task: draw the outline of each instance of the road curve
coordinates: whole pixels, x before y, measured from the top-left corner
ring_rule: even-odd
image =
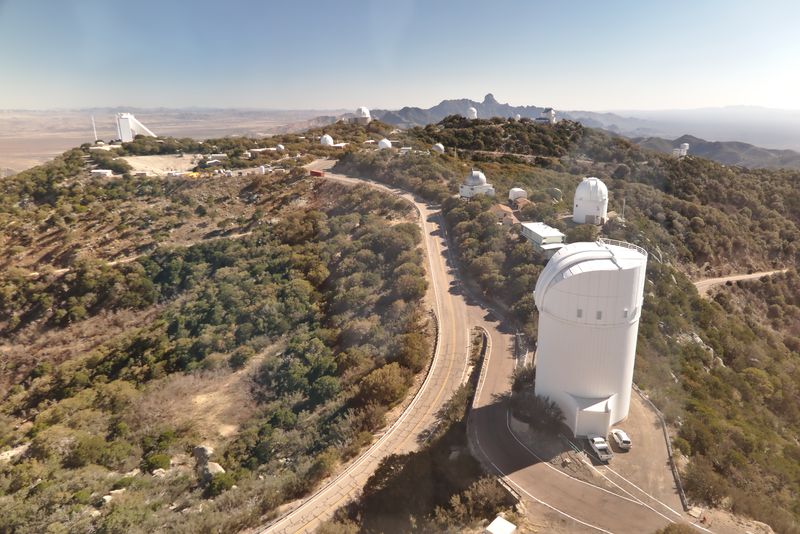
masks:
[[[488,336],[486,359],[468,424],[469,437],[482,460],[526,499],[537,503],[571,521],[577,531],[627,533],[652,532],[674,520],[666,516],[669,512],[641,498],[633,498],[623,491],[613,492],[572,478],[537,458],[512,432],[508,420],[508,408],[502,397],[510,391],[511,377],[516,364],[512,351],[513,334],[490,307],[469,295],[454,295],[446,289],[455,285],[455,267],[443,236],[444,228],[441,214],[430,210],[424,202],[406,192],[369,181],[326,172],[326,178],[344,183],[367,183],[411,200],[420,211],[430,272],[439,312],[441,352],[430,373],[436,384],[420,395],[426,397],[425,405],[399,421],[386,435],[398,434],[384,443],[379,442],[353,464],[353,472],[347,471],[311,497],[300,507],[269,527],[264,532],[309,532],[349,499],[354,497],[382,458],[393,452],[404,452],[415,448],[413,436],[432,422],[435,410],[465,377],[465,353],[471,326],[484,327]],[[307,168],[326,171],[334,162],[316,161]],[[462,369],[460,378],[456,368]]]
[[[427,261],[426,269],[430,280],[428,300],[434,304],[439,324],[439,337],[433,362],[418,393],[400,417],[369,449],[350,464],[344,471],[322,487],[291,511],[258,533],[290,533],[313,532],[324,521],[330,518],[336,510],[357,495],[382,459],[392,454],[401,454],[416,450],[436,422],[436,413],[467,378],[469,330],[463,308],[456,305],[457,299],[448,291],[453,278],[445,259],[446,246],[440,230],[442,223],[439,211],[431,209],[423,200],[403,191],[394,190],[381,184],[369,183],[373,187],[397,195],[411,202],[418,211]],[[349,185],[361,184],[365,181],[327,172],[335,162],[330,160],[318,160],[307,166],[311,170],[326,170],[325,179]]]
[[[765,271],[748,274],[731,275],[724,277],[702,279],[694,282],[694,284],[701,296],[706,297],[710,289],[715,286],[723,284],[729,281],[733,282],[738,281],[758,279],[764,276],[770,276],[779,273],[784,273],[789,269],[777,269],[779,270]]]

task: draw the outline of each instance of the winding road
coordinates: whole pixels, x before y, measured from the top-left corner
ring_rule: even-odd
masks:
[[[747,274],[732,275],[724,277],[702,279],[694,282],[694,284],[701,296],[707,297],[709,290],[713,287],[729,282],[741,281],[757,279],[766,276],[770,276],[775,274],[787,272],[787,269],[777,269],[779,270],[766,271]]]
[[[481,461],[517,492],[533,509],[560,522],[564,532],[648,533],[681,519],[689,520],[674,503],[658,499],[606,466],[593,467],[607,483],[603,487],[576,479],[536,456],[512,430],[507,406],[502,397],[510,391],[510,379],[517,363],[512,352],[513,335],[487,306],[468,294],[459,294],[455,267],[447,247],[441,214],[416,196],[375,182],[329,173],[333,161],[317,160],[306,168],[326,171],[326,179],[348,184],[365,183],[400,196],[412,202],[419,212],[431,282],[430,295],[439,319],[439,341],[429,375],[418,394],[403,414],[368,451],[352,463],[347,469],[294,509],[260,532],[288,533],[311,532],[323,521],[331,517],[337,508],[355,498],[382,458],[390,454],[413,451],[435,420],[436,411],[466,378],[468,334],[473,325],[484,328],[488,337],[487,351],[468,426],[469,438]]]

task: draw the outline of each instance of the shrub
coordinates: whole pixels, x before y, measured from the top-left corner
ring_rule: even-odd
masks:
[[[229,473],[225,472],[226,473],[217,473],[213,475],[206,489],[206,497],[215,497],[232,488],[235,481],[233,476]]]
[[[143,469],[149,472],[151,472],[157,469],[168,469],[170,466],[170,457],[168,454],[155,452],[147,455],[143,461]]]

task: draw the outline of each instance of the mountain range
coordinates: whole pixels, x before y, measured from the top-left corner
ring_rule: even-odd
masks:
[[[585,111],[558,111],[558,117],[577,121],[587,127],[598,128],[626,137],[646,148],[668,153],[683,143],[690,143],[690,154],[704,157],[728,165],[737,165],[753,168],[783,168],[800,169],[800,153],[784,147],[800,147],[800,112],[739,106],[735,107],[688,110],[623,112],[626,114]],[[465,98],[444,100],[430,108],[406,107],[396,110],[372,110],[372,116],[389,124],[404,128],[436,123],[450,115],[465,115],[470,106],[476,108],[479,118],[520,116],[530,118],[538,118],[546,107],[534,106],[515,106],[497,101],[493,94],[488,93],[481,102]],[[752,144],[760,139],[777,148],[764,148]],[[701,139],[698,135],[705,135],[713,140]],[[638,113],[642,116],[625,116],[629,113]]]

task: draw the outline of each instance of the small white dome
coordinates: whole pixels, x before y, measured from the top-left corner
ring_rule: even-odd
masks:
[[[599,179],[595,177],[586,177],[578,186],[575,195],[575,199],[585,201],[600,202],[608,200],[608,190],[606,185]]]
[[[441,143],[437,143],[432,146],[432,150],[435,152],[442,154],[445,152],[445,148],[443,144]]]
[[[392,145],[391,141],[385,138],[378,142],[378,148],[381,149],[388,149],[392,147]]]
[[[485,185],[487,182],[486,176],[480,171],[474,168],[470,173],[465,180],[465,185],[470,186],[474,186]]]
[[[527,193],[524,189],[520,188],[511,188],[509,192],[509,201],[513,201],[520,198],[527,198]]]
[[[276,147],[276,148],[278,151],[282,151],[286,149],[285,148],[284,145],[280,144],[279,143]]]
[[[474,107],[469,107],[467,111],[467,118],[470,119],[477,119],[477,109]]]
[[[521,115],[520,114],[516,114],[514,118],[517,122],[518,121],[521,119]]]
[[[320,139],[320,144],[324,145],[325,146],[333,146],[334,142],[333,143],[333,138],[329,135],[328,134],[324,134]]]
[[[357,117],[362,118],[371,118],[370,112],[368,108],[362,106],[357,109],[356,113]]]

